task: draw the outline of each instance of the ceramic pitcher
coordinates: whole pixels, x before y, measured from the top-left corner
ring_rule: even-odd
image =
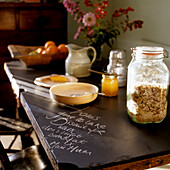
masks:
[[[67,58],[66,59],[65,63],[66,75],[71,75],[77,77],[86,77],[90,75],[90,73],[88,69],[91,68],[92,65],[96,58],[96,49],[91,46],[87,47],[83,47],[73,44],[69,44],[65,46],[68,48],[69,53]],[[88,50],[91,49],[92,49],[94,54],[93,57],[93,58],[91,61],[88,55]]]

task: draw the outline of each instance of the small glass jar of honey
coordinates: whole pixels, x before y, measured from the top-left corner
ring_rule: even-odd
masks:
[[[117,96],[118,92],[118,83],[117,74],[102,74],[101,87],[101,92],[105,94],[105,96],[111,96],[109,97],[116,96]]]

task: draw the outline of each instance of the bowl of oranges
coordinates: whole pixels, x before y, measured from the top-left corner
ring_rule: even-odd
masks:
[[[13,45],[8,45],[8,49],[12,57],[12,58],[21,60],[21,61],[25,63],[26,66],[41,65],[47,65],[53,62],[57,62],[60,61],[65,60],[68,55],[68,49],[66,46],[66,44],[60,44],[57,46],[54,41],[48,41],[43,45],[45,46],[31,46]]]

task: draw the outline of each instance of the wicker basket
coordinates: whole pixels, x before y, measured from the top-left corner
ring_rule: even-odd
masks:
[[[63,60],[67,57],[68,53],[63,53],[47,54],[41,54],[29,55],[29,53],[35,50],[41,46],[30,46],[14,45],[8,45],[8,49],[10,52],[12,58],[17,59],[18,59],[24,62],[26,66],[43,65],[47,65],[51,63],[51,62],[55,62]]]

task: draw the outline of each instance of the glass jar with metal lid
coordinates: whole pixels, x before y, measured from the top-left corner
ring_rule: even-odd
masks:
[[[127,90],[127,111],[132,120],[138,123],[158,123],[162,121],[166,117],[167,111],[167,99],[169,80],[169,71],[163,60],[167,55],[166,51],[161,47],[140,46],[135,48],[135,59],[130,63],[128,67]]]
[[[119,87],[127,86],[126,85],[127,69],[125,55],[125,51],[123,50],[112,50],[111,52],[110,50],[109,60],[109,64],[107,66],[107,73],[113,74],[111,73],[116,73],[118,76]]]
[[[104,73],[106,74],[102,74],[101,87],[101,92],[105,94],[105,96],[111,96],[109,97],[116,96],[118,95],[118,83],[117,74],[113,73],[115,74],[108,74]]]

